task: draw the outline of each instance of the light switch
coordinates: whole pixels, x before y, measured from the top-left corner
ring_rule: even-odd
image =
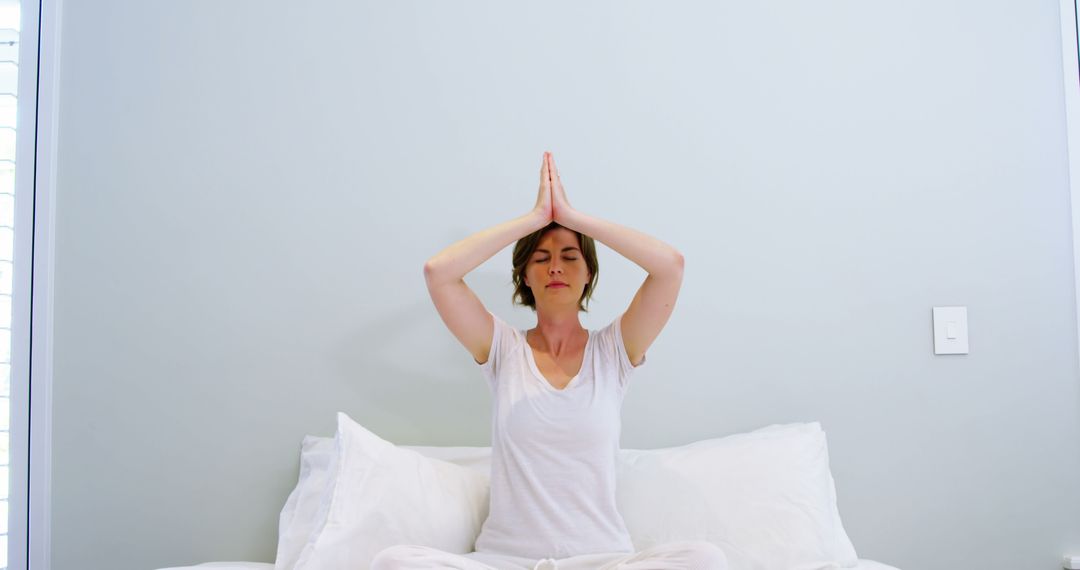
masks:
[[[968,340],[967,308],[959,305],[952,307],[933,307],[934,344],[935,354],[969,354]]]

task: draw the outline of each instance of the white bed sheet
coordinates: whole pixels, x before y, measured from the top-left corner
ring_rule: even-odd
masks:
[[[163,568],[158,570],[194,570],[199,569],[204,570],[208,569],[219,570],[273,570],[273,564],[269,563],[243,562],[211,562],[195,566]],[[851,570],[898,570],[900,569],[870,560],[859,560],[859,565]]]

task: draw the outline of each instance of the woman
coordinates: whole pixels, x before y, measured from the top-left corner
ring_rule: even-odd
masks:
[[[530,213],[478,233],[448,247],[426,263],[424,270],[430,295],[443,321],[479,364],[493,394],[492,451],[490,511],[471,554],[456,555],[421,546],[401,545],[379,552],[371,566],[376,570],[395,568],[450,568],[469,570],[557,568],[564,569],[726,569],[726,558],[719,548],[707,542],[691,541],[674,543],[635,553],[626,526],[616,507],[616,461],[619,444],[620,410],[629,376],[645,362],[645,353],[671,316],[682,281],[684,259],[676,249],[640,232],[578,212],[570,206],[550,152],[544,155],[536,204]],[[647,270],[648,275],[624,314],[599,331],[586,331],[578,321],[596,285],[597,266],[594,237]],[[536,311],[537,325],[528,331],[516,330],[487,311],[462,278],[514,240],[514,300]]]

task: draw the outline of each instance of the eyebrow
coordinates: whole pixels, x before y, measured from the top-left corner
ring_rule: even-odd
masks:
[[[568,251],[576,251],[580,252],[579,248],[575,247],[564,247],[561,251],[565,252]],[[549,255],[550,251],[549,250],[540,248],[540,249],[535,250],[534,253],[540,253],[538,252],[548,253]]]

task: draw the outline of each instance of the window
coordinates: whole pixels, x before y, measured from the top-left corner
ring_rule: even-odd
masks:
[[[0,2],[0,569],[7,569],[9,560],[8,553],[10,475],[11,360],[12,280],[14,253],[15,205],[16,131],[18,95],[20,10],[18,2]]]
[[[56,88],[60,0],[0,0],[0,512],[0,570],[49,570],[49,505],[51,425],[51,342],[52,190],[55,164]]]

